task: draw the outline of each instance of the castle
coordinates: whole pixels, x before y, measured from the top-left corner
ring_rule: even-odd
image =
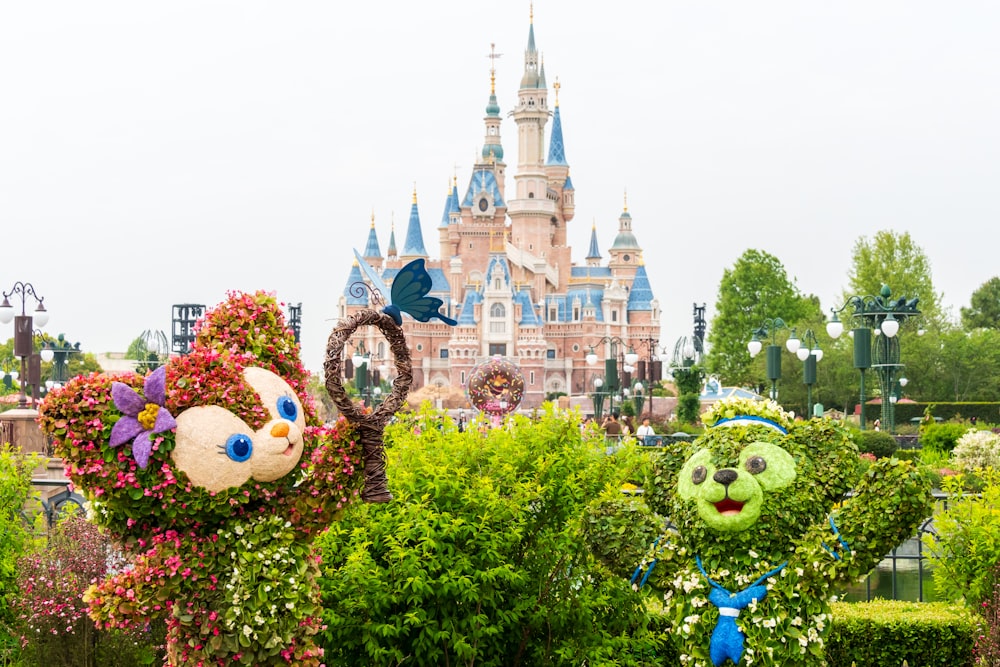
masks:
[[[404,317],[404,329],[412,351],[414,388],[464,386],[474,365],[496,354],[517,362],[525,377],[524,407],[539,406],[548,395],[593,393],[595,377],[602,377],[604,391],[630,387],[638,380],[659,380],[659,362],[653,362],[660,332],[658,303],[653,296],[626,200],[606,265],[602,260],[594,224],[584,264],[573,264],[566,228],[575,215],[575,192],[566,155],[556,81],[552,108],[544,68],[536,47],[532,15],[516,105],[510,114],[517,129],[517,166],[512,189],[507,189],[505,152],[501,142],[501,116],[495,88],[495,68],[491,67],[482,152],[461,195],[454,177],[437,228],[437,260],[428,257],[415,188],[404,243],[397,249],[395,230],[391,229],[386,255],[382,256],[373,217],[363,257],[388,285],[403,265],[423,257],[433,282],[430,294],[444,300],[443,312],[459,322],[454,328],[435,320],[424,324]],[[357,288],[364,278],[357,263],[352,268],[337,308],[342,318],[370,305],[368,292]],[[387,344],[371,329],[363,342],[378,368],[387,369]],[[632,353],[632,372],[624,372],[627,353]],[[552,120],[546,152],[545,128]],[[594,365],[594,356],[607,362]]]

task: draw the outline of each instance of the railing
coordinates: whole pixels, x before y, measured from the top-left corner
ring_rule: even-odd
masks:
[[[48,497],[39,499],[42,513],[45,517],[47,529],[53,527],[61,516],[69,512],[78,513],[85,513],[84,507],[85,499],[79,494],[69,490],[69,480],[32,479],[32,487],[62,487],[63,490]],[[29,528],[35,527],[32,518],[26,512],[23,507],[20,511],[22,520]]]

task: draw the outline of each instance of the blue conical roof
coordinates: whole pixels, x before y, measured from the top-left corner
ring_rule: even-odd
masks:
[[[601,255],[599,249],[596,233],[596,224],[592,228],[592,232],[588,254],[586,259],[600,259]]]
[[[411,256],[426,257],[427,255],[423,240],[416,195],[414,190],[413,198],[407,231],[401,256],[406,257]]]
[[[361,288],[352,291],[352,286],[364,285],[364,281],[358,263],[353,261],[351,270],[345,287],[343,293],[345,297],[347,305],[360,306],[367,306],[368,302],[367,298],[368,290]]]
[[[363,257],[368,258],[382,258],[375,228],[373,220],[370,230]]]
[[[647,311],[652,310],[652,305],[653,295],[646,271],[644,265],[640,264],[637,269],[629,295],[627,307],[627,311]]]
[[[554,111],[549,150],[546,165],[569,166],[566,160],[561,121],[560,108],[557,103]]]
[[[387,249],[387,256],[392,257],[397,256],[397,249],[394,230],[394,225],[392,225],[390,233],[390,237]]]
[[[453,195],[451,188],[449,189],[439,227],[447,227],[449,224],[449,219],[451,211],[453,207],[452,203]]]

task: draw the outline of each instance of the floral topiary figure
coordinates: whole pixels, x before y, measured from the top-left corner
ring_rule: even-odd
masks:
[[[362,453],[350,425],[344,419],[330,426],[321,426],[305,388],[307,375],[298,358],[298,347],[273,296],[262,293],[234,293],[200,323],[194,350],[148,375],[92,375],[74,379],[61,390],[50,393],[41,408],[39,421],[66,462],[67,475],[92,501],[95,519],[135,558],[132,568],[93,586],[85,597],[98,627],[126,627],[166,620],[169,662],[173,665],[320,665],[322,652],[312,639],[320,628],[317,559],[310,542],[360,492]]]
[[[680,664],[699,667],[735,665],[825,666],[824,640],[829,628],[832,587],[862,578],[892,548],[914,534],[917,524],[931,513],[930,479],[909,462],[886,458],[873,464],[859,481],[858,451],[846,431],[828,420],[795,421],[773,401],[736,400],[717,402],[702,420],[711,427],[693,443],[664,451],[644,495],[654,511],[669,519],[671,529],[662,534],[633,575],[633,583],[662,589]],[[611,535],[590,535],[596,546]]]

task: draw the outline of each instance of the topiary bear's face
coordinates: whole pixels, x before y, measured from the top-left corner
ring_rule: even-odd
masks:
[[[244,380],[258,395],[270,418],[261,428],[254,428],[236,414],[219,405],[196,406],[186,409],[176,417],[175,447],[171,453],[176,468],[187,475],[193,485],[214,492],[242,486],[252,479],[261,482],[272,482],[282,478],[296,468],[302,456],[304,445],[305,416],[301,402],[287,382],[272,372],[257,366],[243,369]]]
[[[710,449],[701,449],[688,459],[679,473],[678,493],[681,498],[695,503],[698,515],[710,527],[719,531],[739,531],[749,529],[760,517],[766,495],[788,486],[796,477],[796,463],[793,456],[777,445],[766,442],[750,442],[739,454],[735,461],[721,462]]]

